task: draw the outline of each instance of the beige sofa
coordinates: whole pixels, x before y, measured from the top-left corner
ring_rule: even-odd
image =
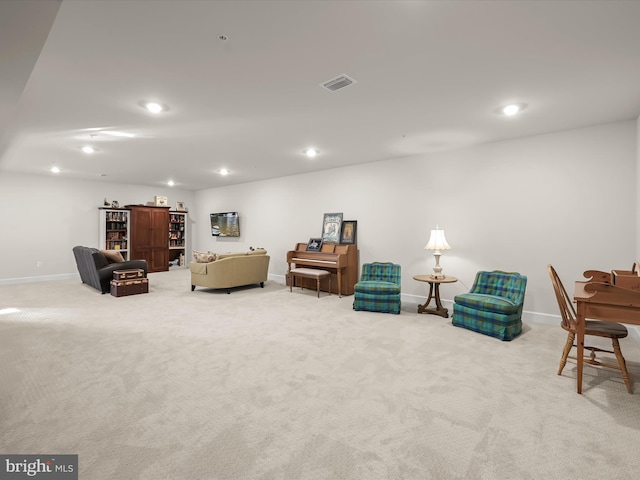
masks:
[[[215,260],[202,263],[202,255],[193,255],[201,260],[190,262],[191,282],[191,291],[195,290],[195,286],[218,289],[226,289],[229,294],[231,288],[259,283],[262,288],[267,278],[270,258],[265,250],[259,249],[243,253],[210,254]]]

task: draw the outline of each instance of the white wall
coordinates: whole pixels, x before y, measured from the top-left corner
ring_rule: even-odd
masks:
[[[286,269],[286,254],[296,243],[320,235],[323,212],[343,212],[345,219],[358,220],[358,242],[361,264],[370,261],[392,261],[403,265],[403,294],[424,300],[426,285],[412,280],[413,275],[429,273],[434,263],[432,252],[423,250],[431,230],[439,223],[453,249],[442,254],[441,261],[445,273],[460,278],[460,282],[443,286],[441,292],[444,300],[469,290],[478,269],[500,269],[519,272],[528,276],[525,311],[558,315],[546,267],[551,262],[567,284],[581,278],[583,271],[590,268],[606,270],[630,267],[636,258],[636,121],[628,121],[502,142],[413,158],[398,159],[197,192],[195,198],[197,215],[194,219],[193,249],[220,252],[246,249],[250,246],[266,247],[271,255],[270,276],[283,282]],[[217,239],[211,236],[208,215],[211,211],[240,211],[242,235],[240,239]]]
[[[83,245],[99,248],[99,209],[105,197],[110,201],[117,200],[121,206],[128,204],[145,204],[153,199],[155,195],[167,196],[171,206],[175,207],[175,201],[184,201],[188,207],[193,204],[194,192],[166,187],[150,187],[89,181],[70,180],[60,176],[41,176],[25,175],[2,172],[0,176],[0,203],[3,212],[0,227],[0,251],[2,255],[0,266],[0,284],[46,278],[66,277],[70,274],[78,275],[72,251],[74,245]],[[36,267],[38,261],[42,262],[42,267]]]
[[[640,259],[640,195],[637,194],[637,191],[640,187],[640,115],[636,120],[636,215],[635,219],[636,227],[636,259]]]
[[[191,247],[200,250],[224,251],[247,250],[250,246],[267,248],[271,256],[270,279],[283,282],[286,269],[286,252],[300,242],[321,234],[322,215],[326,212],[344,212],[345,219],[357,220],[360,263],[378,260],[401,263],[403,271],[403,295],[422,303],[426,296],[426,285],[412,280],[414,274],[430,273],[434,263],[432,252],[423,250],[431,229],[440,223],[453,249],[444,253],[441,260],[445,273],[460,278],[460,283],[443,285],[441,294],[446,301],[469,289],[478,269],[500,269],[518,271],[529,277],[524,315],[555,315],[550,321],[556,322],[557,311],[545,265],[552,263],[568,285],[590,267],[605,270],[629,267],[638,256],[636,188],[640,183],[637,174],[637,121],[628,121],[503,142],[425,156],[392,160],[196,192],[159,188],[68,180],[63,178],[0,173],[0,204],[4,213],[0,229],[0,248],[4,255],[0,264],[0,285],[30,278],[77,274],[71,248],[79,244],[98,246],[98,209],[104,197],[118,200],[121,205],[151,201],[154,195],[166,195],[171,205],[183,200],[189,208]],[[210,233],[209,212],[240,211],[242,236],[238,239],[213,238]],[[36,268],[36,261],[43,261],[43,268]]]

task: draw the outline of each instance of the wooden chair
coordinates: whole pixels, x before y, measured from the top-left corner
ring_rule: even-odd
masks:
[[[585,350],[589,350],[590,355],[584,358],[584,362],[591,365],[600,366],[616,369],[621,371],[623,379],[629,393],[633,393],[631,384],[625,361],[620,348],[619,339],[627,337],[628,333],[627,328],[620,323],[591,320],[586,320],[585,331],[585,339],[588,335],[608,338],[612,340],[613,351],[585,345]],[[569,354],[572,347],[576,346],[574,342],[576,333],[576,314],[572,299],[568,295],[556,271],[552,266],[548,264],[548,270],[562,317],[561,327],[569,333],[565,344],[557,375],[561,374],[568,358],[577,359]],[[602,352],[614,354],[618,362],[617,365],[601,361],[596,358],[596,352]]]

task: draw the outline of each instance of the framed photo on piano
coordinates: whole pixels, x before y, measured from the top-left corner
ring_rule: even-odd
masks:
[[[322,240],[326,243],[336,243],[336,244],[340,242],[340,235],[343,217],[343,213],[325,213],[323,219]]]
[[[310,238],[308,244],[307,242],[307,246],[306,251],[309,251],[320,252],[322,247],[323,240],[320,238]]]
[[[342,222],[341,230],[340,243],[343,244],[356,244],[357,226],[357,221],[353,220],[347,220]]]

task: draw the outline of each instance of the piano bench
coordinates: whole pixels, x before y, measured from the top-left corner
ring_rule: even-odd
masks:
[[[325,270],[309,268],[294,268],[289,271],[290,277],[290,292],[292,292],[292,288],[295,281],[295,277],[313,278],[316,279],[317,293],[319,299],[320,285],[320,281],[322,277],[328,277],[329,281],[329,296],[331,293],[331,279],[330,272]]]

